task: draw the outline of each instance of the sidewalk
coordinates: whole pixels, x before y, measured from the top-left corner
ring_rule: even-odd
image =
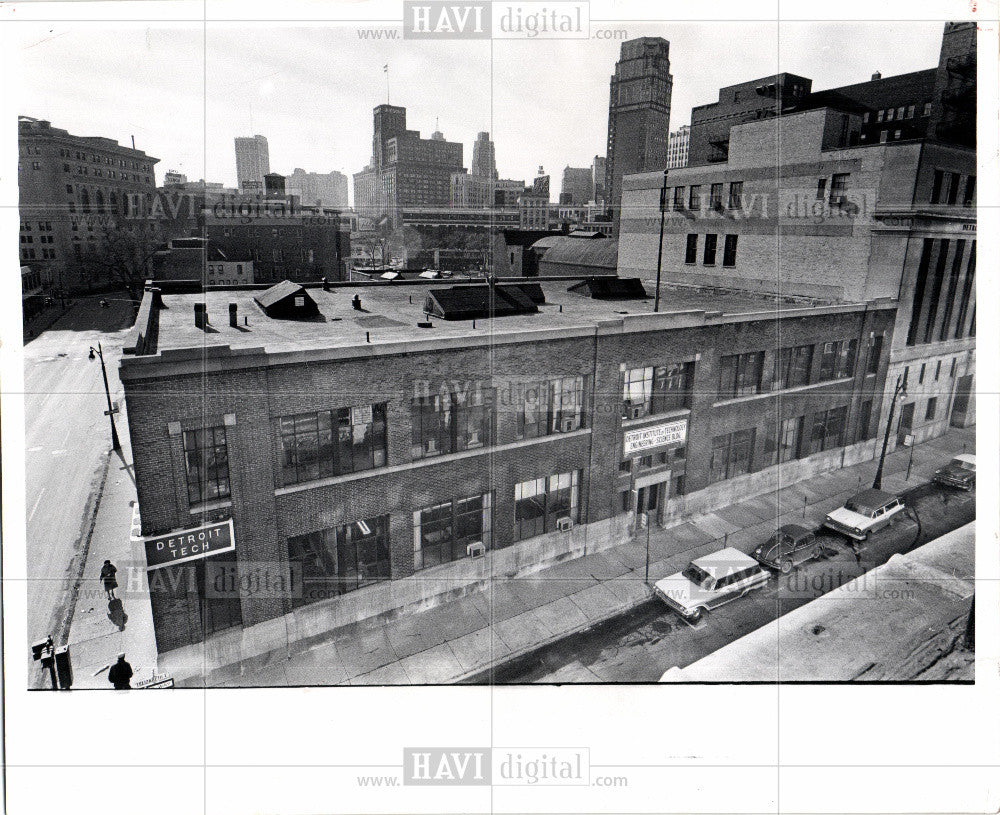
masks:
[[[237,686],[419,684],[452,683],[468,679],[502,663],[630,610],[652,596],[644,578],[647,541],[642,531],[632,541],[604,551],[559,564],[527,577],[495,580],[487,590],[415,614],[380,623],[364,622],[333,631],[319,643],[290,654],[284,649],[199,675],[184,677],[193,667],[169,666],[181,686]],[[776,517],[780,523],[803,522],[817,527],[829,511],[872,482],[877,462],[871,461],[828,472],[723,509],[681,521],[667,529],[649,530],[650,583],[682,569],[693,558],[729,545],[747,552],[773,532]],[[975,448],[975,427],[955,430],[917,446],[910,480],[905,479],[910,449],[900,449],[887,456],[883,478],[883,489],[899,492],[929,479],[952,455]]]
[[[68,637],[74,675],[74,689],[94,688],[111,689],[104,667],[116,661],[118,653],[124,651],[134,671],[133,684],[151,676],[157,663],[153,621],[143,564],[137,564],[129,534],[136,497],[124,404],[122,399],[120,413],[115,417],[122,443],[122,454],[111,452],[106,460],[107,471],[98,499],[87,555]],[[116,595],[122,603],[108,603],[99,574],[105,558],[110,560],[118,567]]]

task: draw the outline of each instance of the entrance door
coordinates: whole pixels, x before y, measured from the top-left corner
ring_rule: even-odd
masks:
[[[649,522],[654,522],[658,520],[658,511],[663,490],[663,483],[654,483],[647,486],[639,487],[637,491],[637,499],[636,512],[640,525],[645,525],[647,515]]]
[[[906,436],[912,434],[913,419],[915,407],[915,403],[911,402],[903,405],[900,413],[900,417],[897,435],[897,446],[903,446]]]

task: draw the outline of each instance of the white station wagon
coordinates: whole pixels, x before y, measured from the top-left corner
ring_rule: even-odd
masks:
[[[654,584],[654,594],[688,621],[697,621],[707,611],[744,595],[750,591],[766,584],[770,574],[756,561],[736,548],[726,548],[717,552],[695,559],[683,571],[660,580]]]
[[[866,541],[870,534],[892,524],[905,509],[904,501],[896,496],[877,489],[868,489],[854,496],[842,507],[834,510],[827,515],[823,526],[857,541]]]

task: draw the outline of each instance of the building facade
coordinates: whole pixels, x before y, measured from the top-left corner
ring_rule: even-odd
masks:
[[[584,206],[592,200],[593,174],[592,168],[575,168],[566,166],[563,171],[559,204],[566,205]]]
[[[337,171],[326,173],[307,172],[301,168],[295,168],[291,174],[286,177],[289,193],[299,197],[303,205],[316,206],[343,209],[348,208],[348,180],[346,175]]]
[[[690,136],[690,126],[684,125],[677,130],[670,132],[668,139],[668,155],[667,168],[670,169],[687,166],[688,159]]]
[[[605,191],[606,161],[605,157],[599,156],[595,156],[592,162],[591,167],[592,182],[591,183],[591,196],[589,200],[599,207],[602,213],[605,207]]]
[[[374,221],[386,216],[394,228],[400,224],[400,212],[403,207],[449,207],[451,199],[451,174],[463,170],[463,144],[446,141],[440,133],[435,133],[439,138],[421,139],[419,131],[406,130],[406,108],[389,105],[380,105],[374,109],[373,155],[369,166],[354,175],[354,189],[355,209],[360,217]]]
[[[97,285],[107,285],[110,281],[99,276],[85,261],[90,256],[107,250],[106,232],[111,229],[130,229],[133,225],[131,215],[150,201],[156,189],[154,167],[158,160],[141,151],[122,146],[108,138],[75,136],[42,120],[21,116],[18,120],[18,178],[20,225],[20,260],[37,271],[54,288],[70,291],[82,291]]]
[[[891,400],[897,377],[906,384],[906,396],[892,431],[892,444],[910,437],[918,441],[943,433],[950,424],[968,425],[973,420],[975,305],[975,150],[922,139],[856,147],[863,119],[856,111],[819,108],[734,126],[729,133],[728,161],[673,170],[669,173],[661,269],[664,280],[694,286],[715,286],[818,298],[838,302],[884,297],[899,298],[886,399]],[[655,275],[658,252],[660,173],[625,178],[619,260],[621,274]]]
[[[235,137],[235,151],[238,187],[240,193],[261,194],[264,189],[264,176],[270,173],[269,152],[267,138],[261,135],[255,135],[251,137]]]
[[[611,278],[610,282],[542,280],[536,291],[496,289],[511,316],[488,318],[487,287],[399,284],[299,290],[288,295],[314,304],[326,321],[306,323],[262,317],[247,292],[209,292],[198,296],[148,293],[122,363],[143,535],[181,546],[231,522],[235,545],[215,555],[201,547],[185,565],[170,565],[150,543],[148,572],[158,650],[178,652],[177,664],[196,665],[202,646],[237,659],[366,618],[405,613],[485,586],[493,573],[512,576],[627,541],[650,523],[667,523],[684,513],[731,504],[782,483],[869,457],[894,323],[892,302],[815,306],[716,294],[672,292],[670,310],[653,315],[650,302],[630,283]],[[365,310],[384,319],[360,326],[350,318],[355,294]],[[225,324],[229,308],[253,313],[248,330]],[[253,576],[284,587],[255,593],[238,587]],[[219,574],[237,577],[233,591],[216,590]],[[319,332],[325,343],[305,350],[300,338]],[[192,314],[197,310],[216,330],[207,336]],[[433,329],[415,327],[433,313]],[[678,553],[691,545],[677,537]]]
[[[666,168],[672,84],[669,59],[669,42],[659,37],[643,37],[624,42],[611,80],[605,179],[605,197],[608,211],[617,226],[618,209],[622,191],[621,180],[624,175]]]
[[[496,169],[495,146],[487,132],[479,132],[473,146],[472,163],[469,171],[471,175],[494,180],[499,176]]]

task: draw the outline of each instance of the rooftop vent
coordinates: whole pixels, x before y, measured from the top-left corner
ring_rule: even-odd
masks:
[[[631,300],[646,299],[650,296],[645,292],[642,282],[639,278],[619,278],[618,277],[592,277],[570,287],[569,291],[581,294],[596,300]]]
[[[315,317],[319,314],[319,310],[315,302],[303,287],[290,281],[285,280],[266,290],[253,299],[259,305],[267,316],[273,319],[291,319]]]
[[[428,293],[424,307],[425,313],[447,320],[467,320],[538,313],[536,302],[545,302],[540,285],[529,286],[501,285],[494,286],[493,304],[491,310],[490,285],[465,285],[442,289],[431,289]],[[525,292],[526,287],[531,293]]]

